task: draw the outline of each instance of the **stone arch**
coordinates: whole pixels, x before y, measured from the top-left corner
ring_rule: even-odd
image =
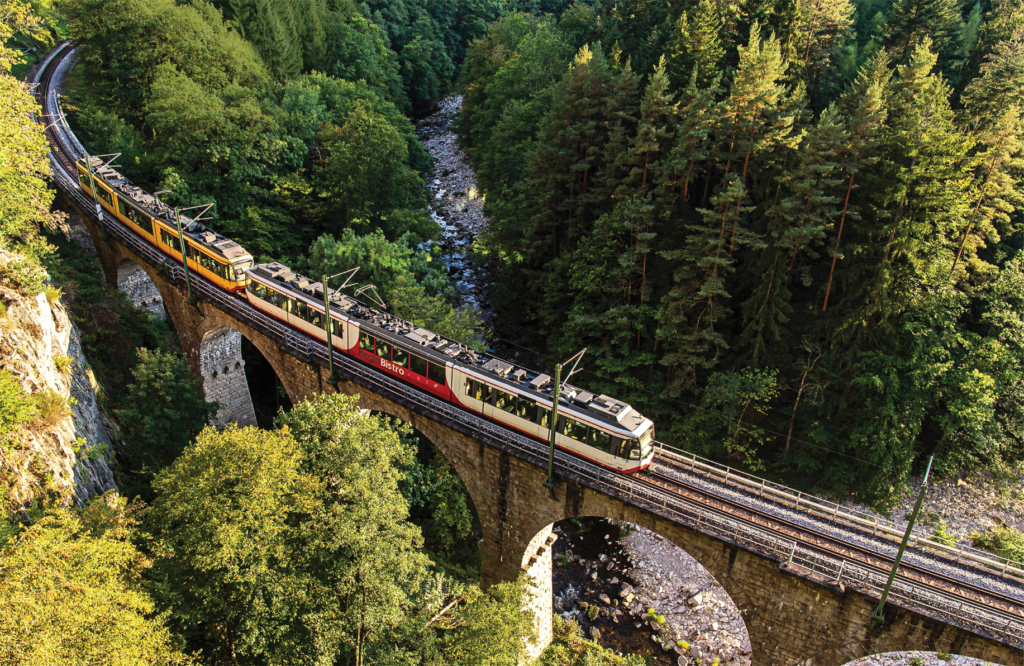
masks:
[[[646,608],[652,607],[666,619],[663,645],[682,639],[708,663],[718,657],[724,665],[750,665],[752,648],[748,628],[739,606],[724,585],[705,567],[671,538],[631,522],[602,515],[579,514],[544,526],[531,540],[522,556],[522,569],[532,580],[535,593],[531,604],[537,618],[538,635],[552,636],[551,619],[554,612],[573,610],[553,606],[555,553],[571,550],[571,540],[581,538],[578,534],[565,538],[566,533],[574,530],[570,521],[600,519],[607,521],[603,528],[616,531],[625,526],[628,535],[621,540],[623,553],[629,553],[633,563],[655,560],[634,589],[625,582],[627,568],[622,561],[587,561],[587,571],[592,568],[606,588],[608,581],[622,577],[615,589],[605,590],[612,601],[607,610],[621,612],[622,622],[641,622]],[[578,566],[578,556],[565,566]],[[670,577],[662,567],[669,567],[674,573]],[[609,550],[616,550],[617,546],[610,544]],[[655,572],[660,576],[655,583]]]
[[[142,266],[130,258],[126,258],[121,260],[117,268],[117,287],[128,296],[135,306],[148,312],[158,319],[165,320],[165,314],[163,299],[156,285]]]

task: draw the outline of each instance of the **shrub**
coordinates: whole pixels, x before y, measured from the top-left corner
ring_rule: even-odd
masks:
[[[933,531],[931,539],[941,544],[952,547],[956,547],[957,540],[955,536],[949,533],[947,529],[948,527],[944,520],[939,519],[937,524]]]
[[[61,289],[51,285],[47,285],[44,290],[45,295],[48,302],[52,304],[61,300],[63,293]]]
[[[32,420],[34,413],[34,407],[32,399],[21,389],[19,381],[12,373],[0,369],[0,438],[1,438],[21,425]]]
[[[924,663],[922,659],[918,657],[914,657],[909,660],[909,662],[910,666],[923,666]]]
[[[939,652],[937,654],[938,659],[944,661],[950,661],[952,658],[952,654],[949,653]]]
[[[652,607],[648,607],[644,620],[656,622],[658,624],[664,624],[665,620],[664,616],[657,613]]]
[[[972,534],[971,539],[975,546],[992,552],[1000,556],[1020,562],[1024,562],[1024,533],[1011,526],[993,526],[984,531]]]
[[[6,316],[7,312],[7,307],[1,300],[0,303],[0,318],[2,318]]]
[[[63,374],[67,374],[70,370],[74,359],[69,355],[63,354],[55,357],[54,360],[55,365],[58,371]]]
[[[55,426],[62,420],[71,414],[70,406],[75,403],[74,398],[66,398],[56,391],[47,389],[37,394],[34,398],[37,414],[37,421],[42,427],[47,428]]]

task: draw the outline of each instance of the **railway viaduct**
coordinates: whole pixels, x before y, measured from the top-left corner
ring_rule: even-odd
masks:
[[[483,436],[470,424],[428,413],[403,395],[395,393],[351,375],[339,383],[339,391],[360,397],[360,406],[408,421],[443,452],[466,484],[479,515],[482,527],[483,585],[514,578],[525,570],[536,581],[534,605],[542,644],[549,642],[551,633],[551,548],[553,523],[573,517],[598,516],[631,522],[663,535],[698,560],[723,585],[740,610],[750,636],[754,665],[785,664],[839,665],[865,655],[910,649],[949,652],[1005,664],[1023,665],[1021,650],[998,640],[890,603],[885,624],[870,629],[870,614],[878,599],[795,565],[785,563],[738,542],[679,522],[651,507],[595,485],[569,469],[564,469],[552,500],[543,484],[546,477],[543,455],[529,455]],[[252,408],[240,363],[239,340],[244,335],[268,360],[293,403],[320,392],[332,392],[322,357],[297,355],[294,340],[283,342],[220,304],[201,298],[196,307],[190,306],[178,271],[167,271],[165,263],[155,266],[113,236],[104,241],[98,223],[68,201],[72,215],[83,220],[108,280],[150,307],[158,294],[177,331],[187,358],[213,398],[231,397],[229,408],[217,415],[218,422],[252,422]]]
[[[596,516],[631,522],[663,535],[698,560],[730,594],[745,620],[756,666],[799,664],[836,666],[865,655],[904,650],[942,651],[1015,666],[1023,666],[1024,625],[1009,633],[972,621],[984,608],[961,603],[958,611],[943,612],[927,602],[928,590],[897,585],[888,605],[885,622],[872,628],[870,618],[880,585],[869,576],[857,579],[857,565],[736,521],[710,502],[703,506],[599,469],[562,453],[555,458],[559,480],[552,500],[543,484],[546,477],[546,448],[400,384],[346,358],[336,359],[340,392],[359,396],[361,406],[405,420],[433,442],[450,461],[468,489],[482,524],[482,584],[487,585],[527,573],[534,582],[538,636],[534,654],[551,640],[551,549],[554,523],[571,517]],[[47,131],[53,151],[51,157],[62,204],[85,231],[79,243],[93,246],[108,280],[124,289],[137,304],[158,313],[166,308],[193,370],[202,377],[207,395],[226,406],[215,418],[218,423],[255,421],[239,353],[242,335],[266,357],[293,403],[333,388],[327,383],[326,346],[269,318],[242,299],[224,294],[205,280],[192,276],[197,305],[188,304],[183,269],[116,222],[108,219],[104,229],[93,216],[92,207],[64,169],[75,145],[55,122]],[[58,108],[61,58],[55,57],[42,66],[57,68],[56,76],[41,71],[39,93],[47,117],[64,119]]]

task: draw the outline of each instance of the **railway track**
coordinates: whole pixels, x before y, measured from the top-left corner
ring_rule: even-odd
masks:
[[[695,472],[695,460],[662,450],[647,471],[629,477],[605,471],[560,452],[556,456],[559,473],[689,526],[694,526],[777,560],[825,583],[842,583],[876,596],[890,569],[898,544],[892,528],[867,530],[865,521],[848,516],[838,521],[838,506],[830,521],[821,510],[804,510],[818,505],[813,502],[788,501],[782,492],[771,498],[757,494],[749,480],[739,484],[719,481],[710,473]],[[917,610],[1018,647],[1024,646],[1024,571],[1005,562],[993,562],[1003,570],[994,574],[991,560],[972,556],[974,564],[917,548],[921,539],[912,542],[900,568],[890,602]],[[73,64],[75,46],[68,42],[54,50],[33,77],[51,152],[54,175],[64,192],[85,210],[91,210],[95,203],[78,188],[75,160],[86,153],[64,120],[59,99],[67,72]],[[486,433],[532,460],[544,446],[507,433],[488,433],[494,426],[468,414],[461,416],[481,436]],[[289,331],[266,331],[299,356],[318,363],[322,344]],[[241,319],[264,328],[257,314],[248,312],[248,305],[212,292],[198,280],[202,296]],[[357,367],[346,370],[383,394],[409,392]],[[403,401],[451,418],[454,408],[427,396],[407,395]],[[703,516],[714,516],[713,521],[701,522]]]
[[[666,490],[718,508],[760,529],[773,531],[787,536],[808,550],[858,562],[880,575],[888,576],[894,559],[879,552],[890,547],[894,550],[899,547],[866,533],[862,536],[875,540],[876,549],[829,535],[803,521],[780,515],[779,510],[772,511],[758,508],[757,498],[752,496],[744,502],[687,482],[686,468],[670,457],[664,456],[640,475],[645,480]],[[958,579],[948,574],[910,563],[905,558],[900,567],[900,574],[903,578],[1003,611],[1007,620],[1024,619],[1024,607],[1017,596]],[[677,474],[667,474],[658,470],[661,465],[673,469]]]

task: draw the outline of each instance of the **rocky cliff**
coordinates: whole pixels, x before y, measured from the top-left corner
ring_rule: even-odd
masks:
[[[100,390],[82,350],[79,333],[70,320],[55,290],[32,297],[26,297],[0,282],[0,368],[7,370],[20,380],[22,389],[40,402],[35,420],[20,427],[13,435],[13,441],[0,449],[0,482],[9,506],[14,507],[50,493],[58,493],[66,503],[82,504],[93,496],[115,487],[111,466],[113,459],[112,436],[115,428],[99,407],[97,399]],[[0,268],[10,261],[10,256],[0,251]]]

